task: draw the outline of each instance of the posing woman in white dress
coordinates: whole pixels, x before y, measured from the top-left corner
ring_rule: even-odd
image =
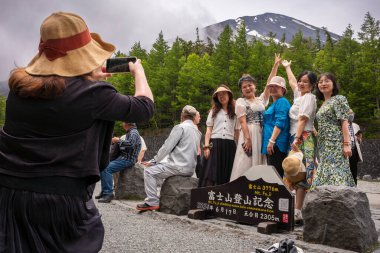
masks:
[[[236,151],[235,158],[232,170],[230,181],[233,181],[242,175],[254,165],[266,165],[266,159],[265,155],[261,154],[262,138],[262,130],[263,118],[262,114],[265,110],[265,108],[269,101],[269,91],[267,87],[265,87],[264,92],[258,97],[255,96],[257,81],[249,75],[245,75],[239,80],[238,84],[243,96],[242,98],[237,99],[235,109],[236,114],[240,128],[239,138]],[[275,63],[269,76],[268,82],[277,71],[281,59],[279,55],[275,55]]]

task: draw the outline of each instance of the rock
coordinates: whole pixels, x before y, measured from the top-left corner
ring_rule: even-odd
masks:
[[[173,176],[168,178],[163,182],[160,194],[160,211],[164,213],[180,215],[187,215],[190,209],[190,203],[191,189],[196,188],[198,184],[198,178],[179,176]]]
[[[269,235],[273,233],[277,233],[277,223],[275,222],[260,222],[257,227],[257,232],[265,234],[269,234]]]
[[[359,252],[363,252],[372,247],[377,241],[378,235],[376,231],[375,224],[371,217],[368,199],[365,193],[353,187],[337,186],[322,186],[317,188],[313,191],[308,193],[305,200],[304,208],[302,211],[304,222],[304,226],[303,237],[306,242],[318,243],[340,248]]]
[[[189,210],[188,214],[188,218],[193,219],[203,220],[207,218],[207,214],[206,210],[200,209],[191,209],[193,210]]]
[[[129,169],[124,170],[120,171],[118,183],[115,190],[115,199],[130,199],[143,200],[146,196],[144,185],[144,166],[140,164],[135,164],[135,166]]]
[[[372,176],[370,175],[364,175],[362,179],[364,181],[372,181]]]

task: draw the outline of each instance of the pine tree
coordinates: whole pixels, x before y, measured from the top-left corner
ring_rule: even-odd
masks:
[[[184,55],[185,53],[184,45],[181,40],[181,39],[177,37],[171,48],[165,57],[165,64],[164,71],[167,77],[168,81],[168,85],[165,89],[165,94],[163,94],[164,100],[162,104],[167,110],[165,117],[165,121],[170,125],[177,121],[179,117],[179,112],[177,107],[173,107],[172,104],[178,104],[176,93],[176,88],[178,84],[178,79],[179,73],[182,67],[185,63],[186,59]]]
[[[148,55],[147,64],[147,68],[146,72],[149,84],[155,97],[156,110],[153,118],[151,123],[158,127],[165,126],[169,124],[168,119],[168,115],[166,99],[166,95],[167,87],[169,87],[169,80],[164,68],[165,64],[165,57],[168,52],[169,47],[164,39],[163,33],[161,31],[152,48]]]
[[[282,56],[283,59],[292,60],[292,69],[296,76],[300,73],[305,70],[312,70],[312,66],[314,57],[313,52],[315,48],[313,44],[310,40],[304,38],[302,31],[298,31],[291,40],[290,44],[290,48],[286,49]]]
[[[212,63],[214,67],[214,76],[217,83],[221,84],[223,83],[227,85],[231,84],[230,70],[229,72],[230,63],[232,56],[232,31],[230,27],[226,25],[223,31],[218,38],[218,43],[216,44],[214,53],[212,59]]]
[[[189,104],[195,106],[202,116],[206,114],[210,106],[211,97],[213,92],[217,85],[214,80],[212,74],[212,66],[210,57],[207,53],[202,57],[200,57],[194,53],[188,56],[186,63],[182,67],[179,74],[178,84],[176,88],[176,94],[178,103],[172,103],[172,107],[179,111],[184,105]]]
[[[262,91],[264,88],[273,63],[273,56],[274,54],[270,56],[267,50],[268,48],[269,47],[265,46],[263,42],[258,40],[256,40],[251,44],[250,49],[249,66],[248,70],[248,74],[249,74],[254,77],[257,81],[257,88],[258,92]],[[272,65],[266,64],[271,60]]]
[[[147,57],[148,55],[146,50],[142,48],[140,42],[136,42],[131,48],[129,55],[134,56],[135,56],[143,61],[147,60]]]
[[[365,16],[364,21],[361,27],[361,32],[358,33],[358,37],[362,42],[362,48],[360,56],[358,58],[363,69],[365,69],[365,76],[363,76],[363,80],[361,80],[370,92],[372,94],[372,98],[368,101],[369,105],[369,109],[376,109],[375,113],[380,119],[380,52],[380,21],[374,19],[368,11]]]
[[[207,43],[205,47],[205,53],[206,53],[210,56],[212,56],[214,52],[214,44],[210,38],[208,36],[207,39]]]
[[[350,107],[357,114],[356,121],[360,120],[360,118],[364,116],[362,108],[363,104],[366,99],[366,92],[362,82],[359,81],[360,77],[360,71],[357,71],[358,67],[359,67],[357,58],[360,52],[360,44],[353,38],[354,32],[351,25],[349,25],[344,32],[341,39],[336,43],[334,52],[336,60],[336,76],[339,82],[340,86],[340,93],[346,96],[349,102]]]
[[[239,25],[237,30],[237,34],[236,34],[234,43],[232,45],[232,57],[230,67],[230,72],[231,76],[230,77],[232,84],[237,83],[239,79],[243,74],[248,72],[249,62],[249,50],[246,35],[246,28],[244,20],[242,20]],[[234,91],[238,91],[235,85],[232,85]]]
[[[193,52],[198,55],[201,56],[203,55],[204,51],[204,45],[203,40],[200,39],[199,33],[199,29],[197,26],[196,31],[196,40],[194,44],[194,48]]]
[[[323,27],[323,30],[326,36],[326,41],[322,49],[316,54],[316,58],[314,62],[314,67],[317,71],[321,73],[324,72],[330,72],[334,74],[336,74],[336,60],[334,54],[334,43],[329,32],[326,30],[328,29]]]

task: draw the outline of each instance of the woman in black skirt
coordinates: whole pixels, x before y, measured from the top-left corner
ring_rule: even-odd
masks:
[[[101,40],[98,34],[90,33],[83,19],[75,14],[59,12],[51,15],[44,20],[40,29],[41,35],[38,53],[26,68],[18,68],[13,71],[9,79],[10,92],[7,99],[5,124],[0,131],[0,253],[37,252],[41,253],[60,252],[85,252],[92,253],[99,252],[102,246],[104,235],[104,229],[99,212],[95,206],[92,197],[95,183],[100,179],[100,171],[107,167],[114,121],[140,122],[148,120],[153,114],[153,96],[147,82],[140,60],[129,64],[131,73],[135,78],[135,96],[126,96],[119,94],[113,86],[99,80],[111,75],[102,72],[101,68],[106,59],[112,56],[116,47]]]
[[[223,184],[229,182],[232,167],[236,150],[236,138],[237,140],[238,129],[236,129],[235,102],[231,90],[225,85],[220,85],[214,93],[212,99],[212,107],[210,111],[206,122],[207,128],[205,136],[205,143],[203,147],[204,153],[203,168],[203,172],[200,177],[199,184],[200,187],[210,186]]]

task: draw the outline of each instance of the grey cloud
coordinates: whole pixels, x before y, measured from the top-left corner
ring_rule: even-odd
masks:
[[[91,31],[99,33],[105,41],[115,44],[118,50],[128,52],[134,43],[140,41],[145,49],[149,49],[158,36],[159,32],[163,31],[165,38],[171,38],[183,33],[194,32],[196,27],[202,27],[214,21],[210,13],[195,1],[178,1],[162,0],[158,1],[142,0],[137,1],[125,0],[112,0],[108,1],[100,0],[67,1],[49,0],[20,0],[16,1],[6,0],[2,5],[0,12],[0,38],[2,42],[0,70],[0,81],[8,78],[10,70],[15,67],[15,63],[19,66],[25,66],[37,52],[39,37],[39,28],[44,18],[56,11],[65,11],[75,13],[83,17]]]

